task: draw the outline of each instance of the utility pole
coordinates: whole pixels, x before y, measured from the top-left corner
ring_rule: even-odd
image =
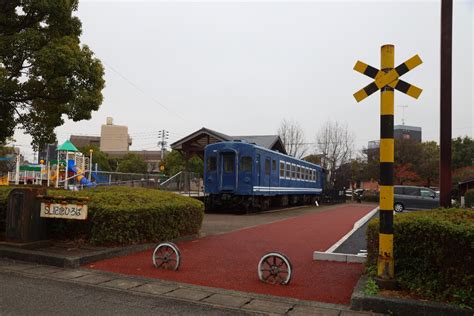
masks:
[[[161,139],[158,143],[158,146],[162,147],[161,148],[161,161],[165,160],[164,159],[164,157],[165,147],[167,143],[167,139],[169,138],[169,131],[167,131],[163,129],[158,132],[158,138]]]
[[[440,205],[443,207],[451,207],[451,188],[452,184],[451,165],[451,149],[452,127],[452,32],[453,0],[441,0],[441,61],[440,70],[441,74],[440,87],[440,178]]]

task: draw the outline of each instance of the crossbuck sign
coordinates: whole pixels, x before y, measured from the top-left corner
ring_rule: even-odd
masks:
[[[353,95],[358,103],[378,90],[381,90],[380,157],[380,179],[379,183],[380,193],[380,205],[379,250],[377,269],[378,278],[389,280],[394,278],[393,233],[393,218],[394,196],[393,182],[394,144],[394,89],[395,89],[417,99],[423,90],[398,78],[422,63],[420,57],[416,55],[394,68],[394,45],[385,45],[381,47],[381,70],[359,61],[358,60],[353,69],[375,80],[374,81]]]

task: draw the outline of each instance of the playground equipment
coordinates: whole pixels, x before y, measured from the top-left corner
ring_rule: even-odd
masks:
[[[39,164],[32,164],[21,166],[19,156],[17,155],[15,172],[9,172],[5,183],[13,183],[17,185],[22,184],[31,184],[53,186],[57,188],[62,186],[66,189],[78,189],[81,187],[92,187],[96,185],[91,179],[91,171],[90,158],[85,156],[68,140],[57,149],[57,159],[48,161],[46,163],[42,160]],[[84,175],[87,170],[89,174],[89,179]]]
[[[73,178],[80,186],[87,187],[91,187],[96,185],[85,177],[85,170],[91,170],[89,158],[84,156],[68,139],[57,150],[56,171],[53,176],[56,183],[55,186],[59,187],[62,183],[67,190],[71,181],[74,188]]]

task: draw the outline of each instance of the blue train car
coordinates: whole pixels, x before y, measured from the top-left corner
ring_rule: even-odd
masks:
[[[264,210],[272,206],[300,205],[313,203],[320,198],[324,187],[325,171],[318,165],[252,144],[240,141],[218,142],[206,146],[204,156],[204,184],[206,196],[206,208],[209,210],[224,207],[237,207],[243,210],[254,208]]]

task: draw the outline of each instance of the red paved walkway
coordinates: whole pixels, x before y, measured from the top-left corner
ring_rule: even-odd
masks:
[[[353,223],[369,212],[374,207],[359,205],[344,205],[321,213],[311,214],[215,236],[210,236],[196,240],[176,243],[181,251],[182,261],[180,271],[170,271],[155,269],[152,264],[152,250],[103,261],[88,265],[89,268],[120,273],[149,277],[220,288],[291,297],[308,300],[313,300],[331,303],[348,304],[354,287],[363,270],[363,265],[329,262],[313,261],[312,257],[315,250],[324,251],[352,229]],[[293,276],[290,284],[286,286],[265,284],[259,281],[257,274],[257,265],[262,255],[271,251],[279,251],[285,253],[293,263]]]

